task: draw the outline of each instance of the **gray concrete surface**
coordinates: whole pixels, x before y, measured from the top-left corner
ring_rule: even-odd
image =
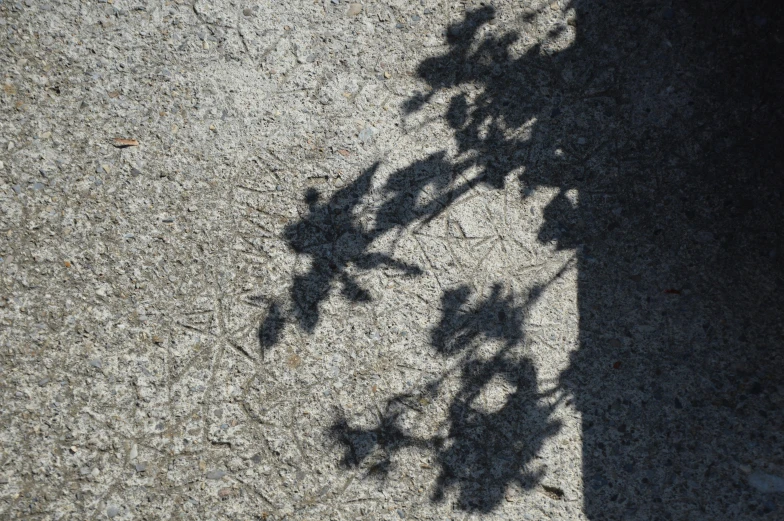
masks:
[[[0,517],[6,519],[780,519],[784,517],[780,294],[779,188],[749,176],[780,171],[767,125],[781,116],[780,106],[721,67],[748,66],[744,46],[721,45],[695,9],[662,3],[544,2],[345,1],[3,1],[0,5],[3,89],[0,128],[0,393]],[[767,11],[710,14],[761,35],[750,53],[781,48]]]

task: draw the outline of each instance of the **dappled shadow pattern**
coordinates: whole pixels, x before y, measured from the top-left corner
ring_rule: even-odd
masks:
[[[375,164],[360,175],[354,182],[334,193],[328,201],[321,203],[319,193],[310,189],[305,196],[309,209],[306,217],[286,227],[284,236],[292,250],[309,257],[311,266],[307,273],[294,276],[290,297],[293,312],[300,327],[311,333],[321,318],[319,307],[335,283],[339,283],[342,295],[350,302],[366,302],[372,300],[369,292],[360,285],[350,273],[350,269],[367,270],[382,267],[398,270],[409,276],[421,275],[421,268],[401,261],[381,252],[370,251],[374,241],[391,230],[404,227],[418,221],[427,222],[439,216],[452,202],[475,186],[491,183],[486,175],[458,184],[454,183],[455,177],[472,165],[473,160],[455,164],[444,159],[445,153],[438,153],[395,172],[377,192],[371,194],[371,186],[379,165]],[[283,305],[276,302],[259,331],[260,344],[266,349],[274,345],[285,320],[280,311]],[[383,201],[373,215],[375,223],[365,227],[358,221],[356,213],[364,198],[372,195]]]
[[[446,34],[451,50],[444,55],[424,60],[417,68],[418,76],[426,81],[431,88],[427,95],[417,94],[408,101],[405,108],[410,113],[421,108],[442,90],[460,86],[472,85],[478,92],[471,101],[465,92],[455,94],[450,99],[446,120],[454,132],[460,153],[469,153],[473,164],[481,168],[481,179],[492,187],[502,188],[508,175],[526,162],[527,142],[516,133],[534,117],[540,114],[549,101],[540,91],[540,87],[552,81],[547,58],[540,54],[540,46],[534,46],[521,56],[514,58],[508,49],[521,36],[516,32],[508,32],[500,37],[489,35],[478,37],[480,30],[496,16],[495,8],[487,6],[477,10],[467,12],[464,20],[449,27]]]
[[[372,250],[374,241],[391,230],[434,220],[459,197],[480,184],[491,189],[503,189],[510,174],[527,162],[528,138],[517,133],[538,113],[543,102],[537,86],[550,80],[538,47],[511,61],[508,48],[518,37],[512,32],[499,39],[485,37],[476,47],[477,32],[496,15],[492,8],[488,7],[467,13],[465,20],[448,28],[449,53],[422,63],[418,74],[431,85],[430,95],[415,95],[405,107],[410,113],[423,107],[438,90],[470,83],[481,86],[481,95],[469,101],[463,94],[452,97],[446,117],[458,140],[458,158],[449,161],[443,151],[392,173],[381,185],[377,179],[379,164],[366,169],[357,179],[322,202],[314,190],[306,193],[307,215],[285,229],[284,236],[292,250],[309,258],[311,265],[305,274],[295,276],[290,294],[290,311],[301,328],[312,333],[320,320],[320,306],[335,284],[349,302],[369,302],[373,296],[352,277],[353,270],[391,268],[416,277],[421,269]],[[458,507],[469,511],[489,512],[498,506],[511,485],[527,490],[540,482],[543,470],[530,467],[545,440],[558,432],[561,424],[550,417],[557,402],[543,405],[548,396],[539,394],[534,364],[514,349],[523,343],[525,310],[542,295],[539,287],[532,288],[523,307],[515,304],[512,294],[504,294],[504,283],[492,287],[488,296],[473,306],[469,303],[472,291],[467,285],[446,291],[442,297],[442,318],[431,334],[431,343],[438,352],[459,362],[452,373],[429,382],[416,393],[390,397],[373,427],[353,427],[349,419],[341,416],[331,429],[332,436],[344,446],[343,465],[366,468],[368,474],[383,480],[394,466],[393,455],[405,447],[416,447],[434,454],[439,472],[432,498],[440,502],[451,488],[458,491]],[[430,421],[420,404],[447,399],[449,409],[440,432],[423,438],[405,426],[412,422],[425,426]],[[280,327],[280,314],[271,312],[260,330],[263,348],[271,347]],[[501,406],[488,410],[480,404],[483,391],[504,389]],[[374,201],[371,224],[361,224],[357,215],[369,201]],[[445,390],[445,382],[450,378],[457,380],[458,389]],[[490,342],[492,354],[479,351]],[[502,80],[499,73],[515,72]],[[272,309],[282,309],[277,302]]]
[[[488,297],[470,306],[471,291],[465,286],[445,293],[442,300],[442,319],[432,332],[433,342],[444,355],[460,358],[457,392],[447,390],[449,374],[426,383],[418,392],[395,396],[388,400],[374,428],[352,428],[343,416],[333,427],[332,436],[344,446],[343,464],[349,467],[364,466],[370,476],[384,479],[392,466],[394,453],[404,448],[415,447],[433,454],[440,470],[431,496],[434,501],[442,501],[450,488],[458,491],[457,507],[468,511],[491,512],[502,500],[511,484],[525,490],[535,486],[543,476],[542,469],[528,468],[545,440],[559,431],[560,422],[550,417],[557,402],[544,404],[545,394],[538,393],[536,371],[531,362],[516,351],[524,340],[522,324],[527,309],[536,302],[541,292],[539,288],[533,289],[524,306],[516,306],[512,295],[503,296],[503,287],[497,283]],[[425,429],[432,428],[433,418],[425,412],[424,405],[447,398],[450,404],[440,432],[428,437],[417,437],[404,425],[412,424]],[[481,399],[483,392],[502,393],[501,405],[489,411]],[[501,346],[490,355],[479,351],[491,341],[501,342]]]
[[[312,332],[320,319],[319,306],[336,282],[349,302],[368,302],[372,296],[349,274],[350,268],[368,270],[381,267],[397,269],[408,275],[418,275],[422,270],[377,252],[369,252],[375,240],[392,229],[405,227],[419,221],[426,223],[436,218],[463,194],[480,185],[501,190],[511,172],[525,163],[526,140],[515,134],[535,113],[540,102],[535,86],[544,81],[547,73],[528,63],[534,60],[541,61],[536,48],[509,64],[508,48],[518,37],[511,33],[500,39],[485,38],[478,49],[469,51],[478,29],[494,17],[494,9],[487,7],[467,13],[465,21],[449,27],[451,51],[442,57],[426,60],[419,68],[419,74],[434,87],[428,96],[416,95],[405,105],[409,113],[422,107],[438,89],[472,82],[483,87],[482,94],[469,105],[463,95],[452,98],[447,119],[459,142],[460,157],[454,161],[447,160],[445,152],[439,152],[393,173],[383,186],[372,189],[380,164],[373,165],[347,186],[336,191],[328,201],[321,202],[319,193],[312,189],[304,196],[309,209],[305,217],[285,228],[284,237],[293,251],[309,257],[311,266],[307,273],[295,276],[290,294],[291,313],[305,331]],[[270,314],[259,330],[262,348],[270,348],[281,324],[280,314]],[[374,213],[375,225],[365,227],[358,221],[357,211],[368,196],[383,201]],[[518,75],[503,81],[497,78],[501,63]],[[460,176],[472,168],[478,169],[477,175],[467,178]],[[454,72],[454,64],[459,64],[462,72]],[[283,303],[274,303],[279,310]]]
[[[474,344],[479,337],[503,340],[513,343],[520,341],[523,337],[521,309],[514,306],[511,295],[502,296],[503,288],[499,282],[492,287],[491,294],[483,305],[477,310],[466,311],[465,307],[471,295],[470,287],[462,286],[445,292],[442,298],[442,318],[439,324],[432,332],[431,337],[432,344],[441,354],[452,355],[462,352]],[[534,288],[531,294],[532,299],[538,297],[539,288]]]

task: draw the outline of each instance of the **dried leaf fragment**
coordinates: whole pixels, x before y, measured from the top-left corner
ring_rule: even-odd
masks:
[[[350,154],[351,153],[347,150],[343,149],[339,149],[338,152],[340,154],[344,157],[348,157]]]
[[[301,363],[301,357],[300,357],[296,354],[292,354],[288,357],[287,362],[287,366],[290,368],[297,368]]]
[[[119,138],[114,138],[114,146],[118,148],[123,148],[135,146],[138,146],[139,144],[138,140],[133,139]]]

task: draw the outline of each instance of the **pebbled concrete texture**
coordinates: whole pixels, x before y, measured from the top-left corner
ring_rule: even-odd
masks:
[[[0,145],[1,423],[0,517],[12,519],[779,519],[784,511],[780,482],[784,473],[781,297],[781,159],[776,150],[781,122],[778,7],[644,2],[394,2],[149,2],[0,2],[3,75]]]

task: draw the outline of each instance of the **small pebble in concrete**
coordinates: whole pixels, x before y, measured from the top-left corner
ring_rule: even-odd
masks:
[[[227,472],[220,470],[213,470],[206,473],[206,478],[209,479],[214,480],[218,480],[225,476]]]

